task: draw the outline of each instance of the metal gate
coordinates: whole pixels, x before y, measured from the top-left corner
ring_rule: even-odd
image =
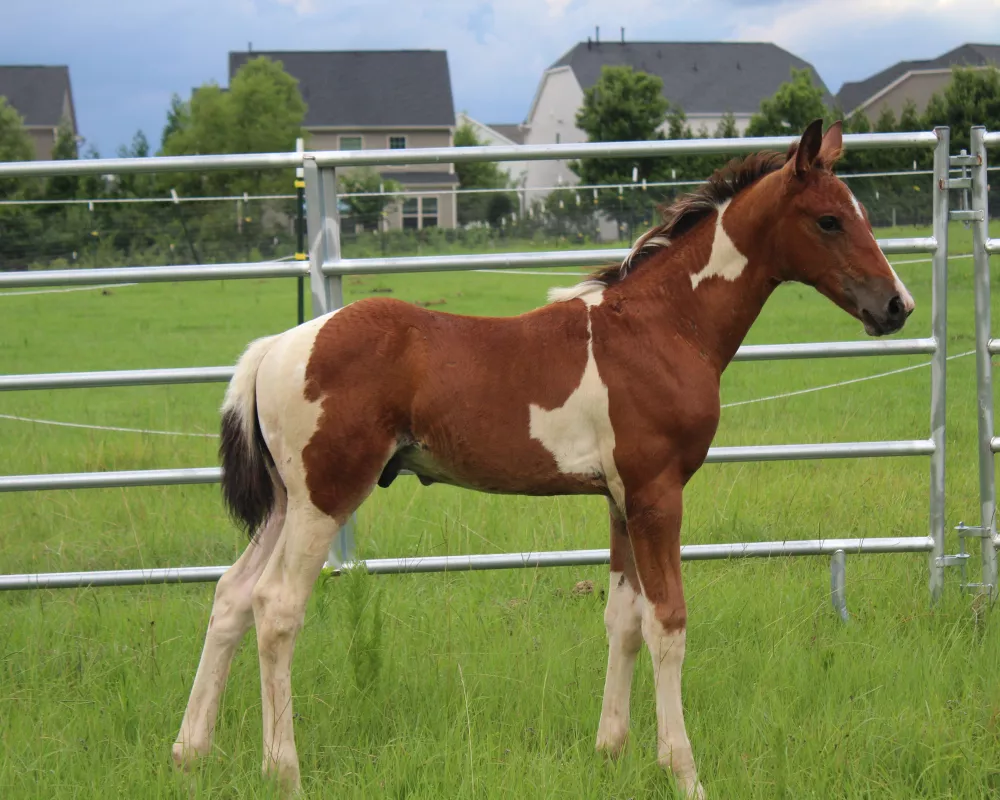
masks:
[[[309,277],[314,317],[343,305],[342,277],[348,275],[537,267],[596,266],[625,258],[626,249],[352,259],[342,258],[335,169],[353,166],[698,154],[735,154],[767,149],[786,150],[795,137],[675,140],[642,142],[452,148],[94,160],[0,164],[0,177],[293,167],[304,166],[308,211],[309,261],[45,271],[0,274],[0,288],[281,277]],[[815,555],[830,555],[834,604],[844,617],[844,559],[846,554],[905,552],[928,552],[931,599],[939,597],[943,582],[944,549],[946,310],[949,201],[949,129],[941,127],[929,132],[845,135],[845,149],[916,147],[933,149],[933,236],[878,241],[884,253],[931,253],[933,276],[932,323],[929,337],[882,341],[858,341],[742,346],[735,361],[931,354],[930,435],[914,440],[754,446],[710,448],[706,463],[904,456],[929,456],[929,533],[907,537],[869,537],[713,545],[683,545],[683,560]],[[229,381],[233,367],[206,367],[0,376],[0,390],[101,387]],[[608,549],[369,560],[363,563],[374,573],[424,572],[609,563]],[[207,483],[219,482],[218,467],[205,468],[0,476],[0,492]],[[139,570],[0,575],[0,590],[207,581],[218,580],[226,565]],[[351,530],[343,530],[331,549],[332,565],[353,559]]]
[[[995,600],[997,583],[997,562],[996,549],[1000,544],[997,534],[996,518],[996,491],[994,453],[1000,451],[1000,439],[994,436],[992,356],[1000,352],[1000,340],[991,338],[991,287],[989,255],[1000,251],[1000,239],[989,238],[988,167],[988,147],[1000,148],[1000,132],[987,132],[983,126],[971,128],[970,154],[952,157],[956,165],[968,170],[970,174],[961,187],[970,189],[971,209],[952,212],[953,218],[971,221],[973,242],[977,384],[980,521],[976,526],[958,525],[961,544],[960,553],[947,559],[962,569],[962,586],[983,591]],[[980,582],[966,582],[966,562],[969,556],[965,549],[965,538],[979,538],[982,576]]]

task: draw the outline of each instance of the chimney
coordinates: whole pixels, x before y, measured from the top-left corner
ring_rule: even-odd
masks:
[[[590,49],[591,51],[592,45],[592,41],[590,36],[588,36],[587,43],[588,52]]]
[[[250,41],[248,41],[248,53],[252,53],[252,42]]]
[[[621,28],[621,44],[625,45],[625,29],[623,25]]]
[[[595,44],[599,45],[599,26],[595,26]]]

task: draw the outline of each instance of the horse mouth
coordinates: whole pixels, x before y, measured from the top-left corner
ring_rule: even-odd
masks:
[[[879,322],[868,310],[862,309],[860,314],[865,330],[868,335],[878,337],[888,335],[897,332],[903,327],[902,323],[895,326],[886,322]]]

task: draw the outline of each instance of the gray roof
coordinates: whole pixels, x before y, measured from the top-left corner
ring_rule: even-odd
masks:
[[[263,56],[281,62],[285,70],[299,81],[299,89],[308,107],[304,124],[306,128],[316,126],[377,127],[385,126],[424,127],[454,126],[455,118],[451,84],[446,51],[395,50],[391,51],[277,51],[229,52],[229,81],[248,59]]]
[[[581,42],[551,66],[570,66],[583,89],[591,88],[597,81],[604,65],[623,65],[661,77],[665,97],[689,114],[730,112],[743,114],[757,112],[762,100],[773,95],[782,83],[790,80],[792,68],[807,68],[812,72],[815,83],[828,93],[816,70],[807,62],[770,43],[740,42]]]
[[[5,97],[24,119],[24,124],[30,126],[58,127],[62,119],[65,99],[69,94],[71,120],[75,132],[76,128],[75,113],[73,107],[68,66],[0,66],[0,96]]]
[[[845,113],[850,113],[908,72],[918,70],[945,69],[955,66],[985,66],[992,63],[1000,66],[1000,45],[964,44],[934,59],[901,61],[864,80],[845,83],[838,92],[836,98]]]
[[[521,125],[517,123],[499,123],[497,124],[487,124],[487,126],[503,136],[517,144],[524,144],[524,131]]]

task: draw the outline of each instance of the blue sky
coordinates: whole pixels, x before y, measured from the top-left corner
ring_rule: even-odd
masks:
[[[255,50],[431,48],[448,50],[456,109],[487,122],[517,122],[524,118],[543,69],[600,25],[602,39],[619,37],[621,25],[631,40],[731,40],[772,41],[812,63],[833,93],[846,81],[861,79],[901,59],[929,58],[967,41],[1000,43],[1000,3],[990,0],[428,0],[408,3],[404,0],[64,0],[6,1],[0,31],[0,64],[69,64],[81,134],[104,155],[111,155],[141,127],[157,147],[172,92],[187,97],[192,87],[211,80],[226,84],[228,51],[245,49],[251,41]]]

